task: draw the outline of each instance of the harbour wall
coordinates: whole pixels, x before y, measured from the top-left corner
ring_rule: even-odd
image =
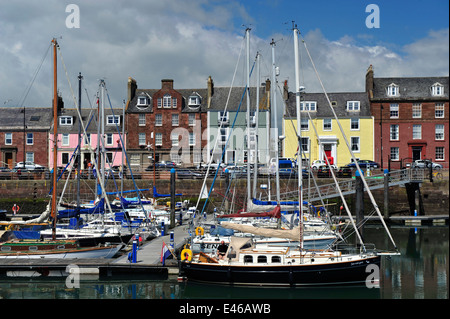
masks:
[[[39,213],[44,210],[50,199],[51,181],[47,180],[1,180],[0,185],[0,209],[12,214],[12,206],[15,202],[21,208],[20,212],[30,214]],[[421,184],[420,190],[425,211],[425,215],[449,215],[449,183],[448,178],[432,182],[426,181]],[[405,187],[397,186],[389,188],[389,211],[391,215],[400,214],[409,216],[409,205]],[[176,193],[183,193],[182,199],[190,199],[191,206],[195,204],[204,180],[196,180],[186,179],[176,181]],[[224,201],[224,194],[226,194],[227,185],[225,178],[217,178],[206,211],[212,211],[214,207],[220,208]],[[230,189],[229,197],[233,196],[237,209],[241,208],[247,194],[246,179],[242,178],[235,181]],[[153,181],[148,179],[134,180],[124,179],[123,184],[123,190],[134,190],[136,185],[138,189],[149,189],[141,193],[147,197],[152,197]],[[64,197],[67,202],[75,203],[77,199],[77,182],[72,180],[68,182],[58,181],[58,195],[64,190]],[[85,201],[93,200],[96,189],[95,180],[81,180],[80,185],[80,200]],[[170,181],[166,179],[157,179],[156,185],[159,194],[170,194]],[[341,203],[340,197],[324,201],[330,211],[335,214],[339,214]],[[281,193],[296,190],[297,182],[293,180],[280,180]],[[381,210],[383,211],[384,189],[372,190],[372,192]],[[121,190],[121,180],[109,181],[106,185],[106,191],[111,192]],[[260,189],[261,184],[268,184],[267,178],[262,178],[257,180],[257,198],[260,193],[264,197],[267,193],[267,189]],[[369,197],[365,194],[366,210],[368,214],[372,209]],[[331,179],[317,179],[317,184],[327,184],[332,183]],[[348,195],[347,199],[350,207],[354,205],[353,195]],[[271,181],[272,197],[275,198],[275,182]],[[208,179],[207,184],[209,189],[213,179]],[[137,193],[128,193],[128,197],[134,197]],[[166,204],[167,200],[163,199],[160,204]],[[109,199],[114,199],[114,194]],[[304,182],[304,187],[308,186]]]

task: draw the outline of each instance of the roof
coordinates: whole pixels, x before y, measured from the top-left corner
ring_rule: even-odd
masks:
[[[247,104],[246,100],[245,87],[232,87],[230,93],[230,87],[215,87],[213,96],[211,100],[211,104],[208,111],[224,111],[226,105],[228,111],[234,112],[238,110],[238,108],[240,112],[247,112]],[[254,110],[255,109],[256,95],[256,87],[250,87],[250,108]],[[259,96],[260,100],[260,104],[266,104],[262,102],[265,98],[265,87],[259,87],[260,91]]]
[[[206,112],[207,106],[207,89],[203,88],[201,89],[177,89],[174,90],[181,94],[183,98],[182,105],[182,113],[189,113]],[[138,97],[145,95],[148,98],[152,99],[154,94],[162,89],[136,89],[135,96],[130,102],[127,109],[126,113],[149,113],[153,112],[153,101],[151,101],[148,106],[137,106]],[[201,99],[201,103],[199,107],[192,107],[188,105],[188,98],[192,95],[198,95]]]
[[[371,117],[368,95],[366,92],[343,92],[341,93],[327,93],[330,101],[337,104],[333,108],[337,116],[341,118],[345,118],[354,117],[356,113],[358,117]],[[311,118],[325,118],[334,117],[332,110],[330,108],[329,103],[324,93],[301,93],[301,101],[313,101],[317,102],[317,112],[310,112]],[[285,118],[296,118],[297,113],[296,110],[296,99],[294,93],[289,92],[289,97],[286,105]],[[347,111],[347,101],[360,101],[360,112]]]
[[[2,107],[0,110],[0,130],[23,130],[24,126],[24,110],[25,112],[25,123],[27,130],[49,130],[53,117],[52,108],[31,107],[27,107],[23,108],[19,107]]]
[[[76,109],[68,109],[64,108],[59,115],[59,117],[64,116],[71,116],[73,120],[72,125],[58,125],[58,134],[73,134],[78,133],[79,129],[79,120],[78,113]],[[81,112],[82,119],[86,129],[86,132],[89,133],[96,134],[98,130],[96,122],[96,117],[97,109],[83,109],[82,107]],[[121,126],[123,123],[122,115],[123,111],[122,109],[115,109],[105,108],[104,112],[105,116],[112,115],[119,116],[121,120],[120,121],[120,125],[118,125],[121,134]],[[105,133],[118,133],[116,125],[109,125],[105,124]],[[51,129],[53,129],[53,121],[51,124]]]
[[[449,100],[449,77],[390,77],[388,78],[374,78],[373,95],[373,100],[381,100],[383,99],[396,100]],[[431,88],[436,82],[444,86],[444,96],[433,96],[431,92]],[[399,97],[392,97],[387,95],[387,87],[392,84],[399,85]]]

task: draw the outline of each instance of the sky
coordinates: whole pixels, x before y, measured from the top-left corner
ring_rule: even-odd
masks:
[[[246,84],[245,65],[245,29],[250,28],[250,59],[252,64],[258,51],[261,56],[261,79],[252,74],[251,85],[263,82],[272,75],[272,53],[270,43],[275,42],[275,62],[280,71],[277,82],[282,83],[287,80],[290,91],[295,91],[294,45],[292,28],[294,20],[300,31],[300,82],[308,92],[322,92],[318,78],[313,70],[305,49],[306,44],[327,92],[347,92],[364,91],[366,69],[373,64],[375,77],[420,76],[449,76],[449,4],[447,0],[412,1],[362,0],[324,0],[320,1],[280,0],[136,0],[132,1],[110,0],[95,1],[85,0],[0,0],[0,106],[51,107],[52,93],[52,65],[50,45],[52,38],[56,38],[60,47],[58,55],[58,88],[67,108],[75,107],[74,96],[78,96],[77,76],[80,71],[83,76],[83,89],[82,106],[87,107],[93,103],[99,87],[99,80],[104,79],[112,107],[122,107],[122,101],[127,98],[127,81],[130,76],[137,81],[138,89],[157,89],[161,87],[161,79],[174,79],[174,89],[205,88],[209,75],[213,78],[215,86],[242,86]],[[375,4],[379,10],[365,10],[370,4]]]

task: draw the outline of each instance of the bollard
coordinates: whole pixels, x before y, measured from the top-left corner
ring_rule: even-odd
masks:
[[[163,220],[161,223],[161,236],[165,236],[165,225]]]
[[[172,248],[173,250],[174,248],[174,233],[172,230],[170,233],[170,245]]]
[[[132,255],[132,263],[136,263],[137,261],[137,242],[136,237],[133,238]]]
[[[140,235],[136,233],[135,235],[137,244],[137,250],[139,250],[140,239]]]

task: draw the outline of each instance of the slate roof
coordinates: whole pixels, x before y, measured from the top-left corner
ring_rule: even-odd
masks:
[[[60,116],[72,116],[73,120],[72,125],[58,125],[58,134],[77,134],[79,130],[79,119],[78,114],[76,109],[66,109],[65,107],[59,115]],[[95,115],[97,113],[97,109],[91,111],[91,109],[83,109],[82,107],[81,113],[83,122],[86,128],[86,133],[96,134],[98,130],[96,122]],[[118,125],[121,134],[121,129],[123,122],[122,116],[123,110],[121,109],[115,109],[105,108],[105,116],[111,115],[120,116],[120,125]],[[105,133],[118,133],[117,130],[116,125],[107,125],[105,122]],[[53,131],[53,121],[50,126],[51,134]],[[93,115],[95,117],[90,121]],[[88,126],[89,120],[90,124]]]
[[[247,112],[247,104],[246,100],[245,87],[235,87],[231,88],[231,94],[230,91],[230,87],[214,87],[214,93],[212,98],[210,107],[207,111],[223,111],[226,105],[228,111],[234,112],[238,110],[238,108],[240,112]],[[250,87],[250,96],[251,104],[250,106],[251,110],[255,110],[256,94],[256,87]],[[260,91],[259,95],[260,101],[260,105],[262,102],[265,97],[265,87],[260,87]],[[226,104],[228,99],[228,105]],[[239,107],[240,103],[241,105],[239,109]]]
[[[449,77],[392,77],[388,78],[374,78],[373,96],[373,100],[382,100],[386,99],[393,100],[441,100],[439,99],[448,100],[449,98]],[[441,83],[444,87],[444,96],[432,96],[431,91],[431,87],[436,83]],[[386,88],[393,83],[399,86],[399,96],[395,97],[387,96]]]
[[[201,89],[176,89],[175,91],[179,92],[183,96],[182,107],[182,113],[190,113],[207,112],[207,89],[203,88]],[[134,98],[130,102],[127,109],[126,113],[149,113],[153,112],[153,99],[147,107],[137,106],[138,97],[144,95],[152,99],[154,94],[161,89],[137,89]],[[201,98],[201,103],[199,107],[192,107],[188,105],[188,97],[194,94],[198,94]]]
[[[30,107],[25,107],[25,123],[28,130],[47,130],[50,128],[53,117],[52,108]],[[23,108],[17,107],[2,107],[0,110],[0,130],[23,130],[24,118]]]
[[[356,116],[361,117],[371,117],[368,95],[366,92],[347,92],[345,93],[328,93],[328,96],[331,102],[336,102],[336,106],[332,106],[338,118],[347,118]],[[301,93],[301,101],[317,101],[317,112],[310,112],[312,118],[333,118],[334,116],[324,93]],[[286,109],[284,118],[287,119],[291,118],[295,119],[297,114],[296,109],[296,101],[295,94],[289,91],[289,97],[286,103]],[[360,101],[360,112],[351,111],[347,111],[347,101]]]

